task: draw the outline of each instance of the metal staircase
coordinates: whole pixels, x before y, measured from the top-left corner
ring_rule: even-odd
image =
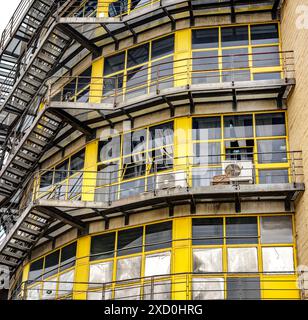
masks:
[[[2,217],[2,224],[4,227],[4,232],[7,234],[4,242],[0,243],[0,265],[8,266],[11,270],[16,268],[25,257],[30,250],[34,246],[44,233],[46,229],[52,223],[54,219],[36,210],[32,210],[31,206],[24,210],[20,216],[12,214]]]

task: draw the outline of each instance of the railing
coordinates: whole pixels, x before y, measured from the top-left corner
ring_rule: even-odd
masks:
[[[263,80],[276,80],[283,79],[287,82],[295,77],[294,60],[294,56],[292,51],[266,51],[262,53],[228,55],[214,55],[210,54],[205,57],[187,59],[175,60],[168,58],[168,62],[153,62],[151,67],[146,63],[141,66],[120,72],[116,75],[101,77],[88,77],[74,76],[52,77],[48,97],[48,101],[69,102],[116,103],[125,101],[145,94],[158,93],[162,90],[190,85],[207,84],[213,89],[215,84],[232,83],[236,82],[239,83],[254,81],[256,83]]]
[[[110,205],[115,201],[147,193],[157,194],[162,190],[183,190],[191,188],[208,188],[221,185],[238,185],[245,184],[251,185],[260,184],[264,185],[269,184],[298,183],[303,181],[303,172],[301,152],[284,152],[252,153],[220,154],[207,156],[172,158],[158,157],[151,160],[140,160],[133,163],[125,161],[121,164],[122,168],[118,169],[119,161],[112,161],[101,164],[101,171],[72,171],[42,170],[37,173],[34,179],[35,187],[33,194],[34,200],[40,199],[59,200],[82,200],[105,202]]]
[[[307,283],[301,281],[303,274],[299,274],[299,279],[295,276],[285,276],[279,275],[275,276],[263,273],[234,274],[230,273],[205,274],[201,273],[179,273],[177,274],[167,274],[148,277],[137,278],[123,281],[117,281],[104,283],[80,282],[44,281],[42,286],[38,287],[28,282],[22,283],[18,290],[13,294],[12,299],[21,300],[53,300],[72,299],[79,296],[89,300],[171,300],[175,299],[192,300],[277,300],[289,299],[288,300],[305,298],[308,290]]]

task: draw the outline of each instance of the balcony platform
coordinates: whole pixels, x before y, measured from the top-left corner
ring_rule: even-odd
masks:
[[[217,3],[197,0],[161,0],[159,1],[145,3],[142,7],[131,10],[128,15],[126,12],[119,12],[119,15],[114,17],[62,17],[58,19],[59,24],[67,25],[79,32],[99,46],[101,41],[105,42],[109,37],[118,47],[118,41],[129,36],[137,37],[138,33],[159,25],[170,23],[173,30],[175,29],[176,21],[186,19],[190,19],[190,25],[194,26],[198,18],[218,16],[230,16],[230,22],[235,23],[238,15],[269,12],[273,19],[277,19],[282,0],[228,0],[216,2]]]
[[[145,114],[168,108],[172,117],[174,114],[174,109],[178,107],[190,105],[192,114],[196,106],[207,103],[226,102],[231,102],[236,111],[238,102],[251,100],[264,99],[272,99],[277,101],[277,108],[283,108],[283,101],[287,99],[292,90],[295,85],[295,78],[290,79],[272,80],[244,81],[219,83],[205,84],[197,84],[168,88],[130,98],[126,98],[122,96],[117,97],[109,101],[104,103],[104,98],[102,103],[49,101],[48,106],[49,110],[63,110],[79,121],[92,128],[102,125],[112,124],[113,120],[120,121],[131,119]]]

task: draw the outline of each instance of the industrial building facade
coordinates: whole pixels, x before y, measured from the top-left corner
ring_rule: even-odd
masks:
[[[40,300],[156,300],[238,300],[306,299],[308,294],[308,231],[307,194],[305,190],[308,158],[306,101],[308,24],[305,20],[308,0],[261,0],[251,1],[221,0],[65,0],[22,0],[1,38],[0,91],[0,266],[10,272],[9,299]]]

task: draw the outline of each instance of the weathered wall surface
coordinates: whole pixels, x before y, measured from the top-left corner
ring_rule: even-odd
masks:
[[[294,50],[295,61],[296,79],[297,84],[294,91],[288,101],[289,136],[290,140],[290,148],[294,150],[303,150],[303,161],[305,177],[304,178],[307,187],[308,184],[308,101],[307,97],[308,91],[308,0],[287,0],[284,4],[281,17],[282,46],[283,50]],[[299,264],[308,265],[308,194],[307,190],[303,197],[301,198],[296,207],[296,222],[298,249],[298,254]]]

